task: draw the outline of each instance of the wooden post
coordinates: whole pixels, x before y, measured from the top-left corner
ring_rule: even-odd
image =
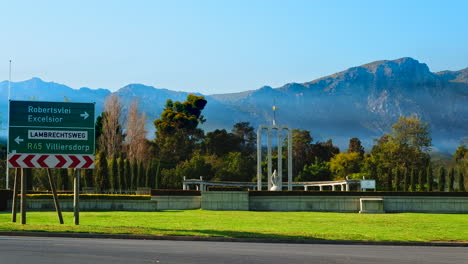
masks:
[[[80,175],[79,170],[75,169],[74,170],[74,223],[75,225],[79,225],[79,199],[80,181]]]
[[[49,181],[53,196],[55,206],[58,216],[60,224],[64,224],[62,214],[59,203],[58,198],[56,191],[55,185],[52,177],[50,168],[47,168],[47,172]]]
[[[20,168],[16,168],[15,170],[14,183],[13,191],[12,210],[12,222],[16,222],[17,220],[17,209],[18,205],[17,204],[18,188],[20,179],[19,180]]]
[[[26,194],[27,196],[26,185],[27,178],[25,175],[25,169],[23,168],[21,168],[21,198],[20,202],[21,220],[21,224],[26,224]]]

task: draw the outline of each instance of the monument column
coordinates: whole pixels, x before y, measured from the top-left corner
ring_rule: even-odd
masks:
[[[277,145],[278,157],[278,176],[279,180],[278,184],[279,190],[282,190],[282,184],[283,180],[282,175],[282,141],[281,143],[282,135],[282,131],[279,127],[277,130],[277,141],[278,147]]]
[[[267,175],[267,182],[268,190],[270,190],[272,186],[271,180],[272,172],[272,148],[271,143],[272,129],[270,128],[268,128],[267,133]]]

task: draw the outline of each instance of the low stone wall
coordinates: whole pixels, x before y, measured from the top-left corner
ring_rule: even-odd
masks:
[[[81,211],[157,211],[157,202],[149,200],[99,200],[80,200],[79,205]],[[48,211],[55,210],[54,203],[52,199],[27,199],[27,209],[34,211]],[[68,200],[59,200],[60,206],[63,211],[73,211],[73,200],[66,199]],[[9,201],[9,208],[11,211],[11,201]]]
[[[178,210],[201,209],[201,196],[185,196],[165,195],[160,195],[156,196],[151,196],[151,200],[157,202],[157,210]]]
[[[250,210],[257,211],[311,211],[334,212],[358,212],[360,209],[360,197],[351,196],[250,196]]]
[[[202,192],[201,201],[201,208],[205,210],[240,210],[249,211],[249,193],[246,191],[209,191],[207,192]]]
[[[401,197],[384,197],[384,211],[392,213],[408,212],[441,213],[468,213],[468,197],[413,197],[409,196],[407,197],[403,196]]]

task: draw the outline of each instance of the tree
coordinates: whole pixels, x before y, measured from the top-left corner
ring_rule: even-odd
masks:
[[[225,129],[219,130],[217,129],[213,131],[206,134],[205,139],[203,144],[204,148],[204,152],[209,155],[216,155],[220,157],[225,155],[230,152],[237,152],[241,151],[241,145],[242,139],[234,134],[232,133],[228,133]]]
[[[410,188],[412,192],[415,192],[416,190],[416,175],[417,171],[413,168],[411,170],[410,178],[411,176],[410,181]]]
[[[100,137],[100,145],[102,149],[105,153],[111,157],[114,155],[119,155],[121,151],[124,137],[122,133],[121,119],[122,111],[122,106],[117,95],[113,94],[106,98],[104,109],[105,114],[103,114],[102,123],[102,134]]]
[[[447,185],[448,183],[448,190],[449,192],[453,192],[454,190],[454,185],[455,173],[455,169],[453,166],[449,171],[448,180]]]
[[[369,161],[367,161],[370,165],[366,166],[367,168],[374,169],[381,167],[383,171],[389,171],[395,168],[412,168],[420,170],[425,169],[428,165],[430,161],[430,155],[426,152],[430,149],[431,143],[431,139],[429,135],[428,124],[422,122],[416,117],[406,117],[402,116],[392,127],[392,134],[387,134],[381,137],[373,147],[370,153]],[[378,184],[389,185],[391,180],[378,182]]]
[[[131,160],[143,161],[148,155],[148,149],[146,137],[147,132],[145,128],[146,118],[145,113],[138,113],[138,108],[139,106],[138,101],[133,101],[129,107],[128,112],[126,132],[126,137],[125,141],[127,148],[127,157]]]
[[[118,173],[118,178],[119,188],[120,190],[125,189],[126,189],[127,184],[126,186],[125,169],[125,160],[121,157],[117,159]]]
[[[393,141],[394,141],[401,145],[407,145],[416,149],[424,151],[430,150],[432,140],[430,136],[429,128],[429,124],[421,121],[418,117],[414,116],[404,117],[406,116],[400,116],[399,121],[392,126],[393,134]]]
[[[363,160],[360,153],[356,152],[352,152],[348,153],[340,153],[335,155],[330,161],[330,170],[337,176],[336,179],[343,179],[347,176],[351,175],[351,174],[360,172],[362,165]]]
[[[400,187],[401,175],[401,170],[399,168],[395,168],[394,171],[394,189],[395,191],[399,191],[400,190],[399,185]]]
[[[256,135],[254,127],[251,126],[249,122],[239,122],[234,125],[232,129],[232,133],[241,139],[241,152],[248,155],[252,155],[255,153],[256,141]]]
[[[408,178],[409,171],[406,167],[404,170],[403,187],[403,191],[406,192],[408,191],[408,180],[409,176]]]
[[[196,142],[202,138],[203,132],[201,129],[197,128],[198,124],[203,123],[205,120],[201,112],[203,110],[207,103],[203,96],[198,96],[191,94],[187,96],[187,100],[183,102],[168,100],[162,113],[160,118],[155,120],[154,122],[156,129],[156,136],[155,141],[156,151],[159,157],[163,157],[174,165],[190,158]]]
[[[96,156],[96,160],[95,177],[94,176],[95,183],[95,187],[96,187],[102,190],[108,190],[110,186],[109,179],[108,175],[109,175],[107,159],[106,158],[105,152],[101,151]]]
[[[331,180],[330,162],[321,161],[317,158],[316,158],[314,163],[309,164],[304,166],[303,170],[295,177],[294,181],[324,181]]]
[[[419,189],[417,190],[421,191],[424,191],[424,170],[419,170],[418,175],[418,185]]]
[[[349,140],[348,154],[349,153],[359,153],[359,154],[363,159],[365,151],[362,145],[361,146],[361,141],[357,138],[354,137]]]
[[[426,176],[427,178],[426,183],[427,181],[427,190],[428,192],[432,192],[433,190],[433,170],[431,165],[430,164],[427,168]]]
[[[131,189],[134,190],[138,187],[138,162],[134,159],[131,164],[132,172],[131,178],[132,176],[131,185]]]
[[[124,189],[129,190],[132,188],[132,171],[130,161],[127,159],[126,158],[124,162],[124,166],[125,184]]]
[[[439,169],[438,178],[438,190],[443,192],[444,190],[445,192],[445,183],[446,171],[444,167],[440,167]]]
[[[117,159],[115,155],[114,155],[111,160],[110,166],[111,170],[110,185],[111,189],[115,190],[120,189],[119,182],[118,168]]]
[[[462,171],[459,171],[458,175],[458,179],[459,191],[464,192],[466,191],[464,181],[464,176]]]

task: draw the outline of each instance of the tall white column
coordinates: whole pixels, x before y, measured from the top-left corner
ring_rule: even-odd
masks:
[[[271,128],[268,128],[267,133],[267,174],[268,174],[267,181],[268,185],[268,190],[270,190],[272,186],[271,179],[272,173],[272,146],[271,142],[272,130]]]
[[[261,135],[262,127],[260,127],[257,131],[257,190],[262,190],[262,173],[261,164],[262,160],[261,147]]]
[[[282,190],[282,185],[283,181],[282,174],[282,141],[281,143],[282,135],[282,131],[279,127],[277,130],[277,141],[278,147],[277,145],[278,157],[278,169],[277,173],[279,180],[278,184],[279,188],[279,190]]]
[[[292,189],[292,165],[293,167],[292,160],[292,131],[288,129],[287,128],[288,132],[288,191],[291,191]]]

